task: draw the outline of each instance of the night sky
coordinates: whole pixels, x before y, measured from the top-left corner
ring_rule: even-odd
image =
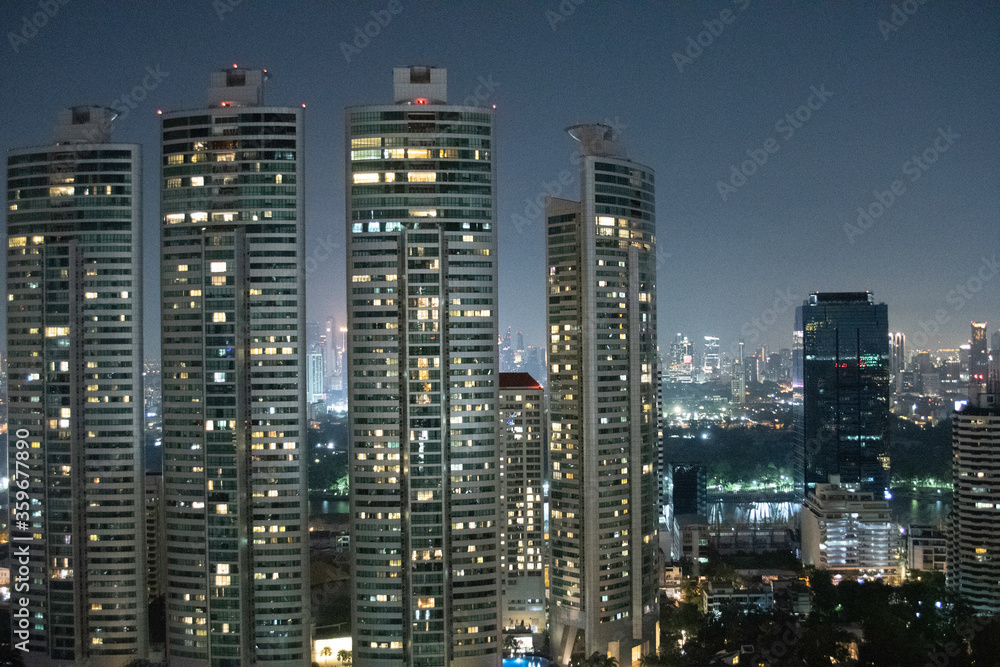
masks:
[[[144,145],[146,357],[158,357],[159,110],[204,107],[210,71],[233,65],[269,69],[268,104],[306,106],[306,193],[309,320],[344,322],[344,106],[391,102],[391,67],[422,64],[448,68],[449,101],[497,105],[496,138],[500,248],[500,326],[523,330],[528,344],[542,345],[545,319],[543,226],[531,202],[547,193],[577,197],[578,182],[567,125],[604,121],[620,127],[632,158],[655,169],[659,257],[658,302],[661,346],[678,331],[691,336],[719,335],[725,351],[742,335],[750,346],[789,347],[794,307],[812,291],[870,290],[889,307],[890,329],[906,332],[910,347],[953,347],[969,338],[969,321],[987,319],[993,332],[1000,326],[1000,122],[1000,2],[764,2],[756,1],[611,3],[573,0],[520,3],[325,2],[179,1],[164,3],[47,0],[59,10],[34,32],[23,24],[40,10],[38,0],[11,0],[0,9],[4,38],[0,48],[0,146],[12,148],[49,143],[58,108],[86,104],[117,105],[146,79],[152,90],[116,121],[114,140]],[[374,12],[386,23],[374,37],[354,41]],[[557,186],[564,171],[572,175],[570,186]],[[875,215],[858,224],[859,207]],[[325,261],[323,243],[338,245]]]

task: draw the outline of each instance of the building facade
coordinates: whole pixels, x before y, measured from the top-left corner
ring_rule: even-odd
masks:
[[[950,535],[946,576],[949,588],[960,594],[981,614],[1000,614],[1000,533],[996,530],[1000,520],[1000,411],[990,395],[984,395],[977,405],[969,405],[953,415],[953,505],[950,517]]]
[[[148,596],[150,600],[164,595],[166,590],[165,545],[165,533],[163,483],[162,472],[145,472],[145,533],[147,584]]]
[[[501,495],[497,429],[498,371],[496,207],[492,109],[447,104],[446,70],[435,67],[394,68],[394,104],[348,108],[347,113],[347,224],[349,317],[345,382],[349,397],[353,643],[354,665],[471,666],[500,665]]]
[[[898,527],[892,522],[888,502],[879,494],[860,490],[854,485],[843,484],[834,474],[828,483],[816,485],[803,506],[801,515],[802,545],[802,560],[804,564],[828,570],[837,578],[850,579],[858,578],[883,579],[891,583],[896,582],[899,572],[897,545]]]
[[[979,394],[986,392],[989,372],[990,360],[988,351],[987,322],[971,322],[970,354],[969,359],[969,401],[978,402]]]
[[[641,656],[657,652],[658,503],[657,446],[656,265],[653,171],[626,158],[608,125],[571,127],[570,134],[581,143],[581,202],[550,198],[546,206],[547,236],[551,486],[550,497],[550,630],[558,664],[567,665],[573,654],[599,652],[618,659],[620,665],[637,664]]]
[[[906,530],[906,561],[908,570],[933,571],[946,572],[948,537],[946,532],[935,526],[928,525],[910,524]]]
[[[502,619],[505,628],[515,632],[542,632],[546,627],[546,607],[545,574],[548,562],[545,557],[543,484],[545,475],[544,463],[544,389],[529,373],[501,373],[499,390],[500,426],[498,437],[501,450],[503,530],[501,538],[503,604]]]
[[[264,71],[235,69],[212,73],[208,108],[162,114],[161,280],[164,479],[167,563],[167,656],[171,665],[309,664],[310,624],[306,474],[306,372],[302,109],[263,105]]]
[[[141,157],[139,145],[109,143],[113,110],[99,107],[74,107],[61,114],[54,145],[8,151],[7,272],[7,340],[9,356],[9,459],[13,554],[25,554],[30,571],[28,589],[14,594],[14,599],[27,598],[27,605],[18,605],[30,614],[29,638],[15,634],[15,643],[27,639],[26,665],[116,665],[146,657],[148,651],[144,529],[143,458]]]
[[[825,483],[829,475],[839,475],[842,482],[879,495],[887,494],[889,485],[890,392],[889,349],[887,305],[875,303],[871,292],[813,293],[796,312],[797,330],[802,331],[802,403],[796,422],[798,440],[796,477],[801,490],[812,490],[817,483]]]

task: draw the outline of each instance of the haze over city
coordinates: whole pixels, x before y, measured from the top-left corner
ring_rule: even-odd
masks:
[[[544,238],[539,207],[547,194],[578,197],[576,146],[563,130],[578,122],[607,122],[619,128],[632,156],[653,168],[656,174],[660,345],[678,332],[691,336],[716,335],[729,352],[741,337],[750,345],[789,346],[793,309],[813,291],[870,290],[889,307],[890,328],[913,336],[926,329],[926,347],[954,347],[967,340],[969,320],[1000,321],[996,300],[988,298],[1000,258],[996,107],[1000,107],[998,7],[991,3],[919,3],[901,19],[888,1],[862,7],[812,2],[621,3],[536,2],[528,4],[404,2],[373,38],[357,34],[386,3],[327,5],[204,1],[122,8],[119,2],[68,3],[26,40],[21,20],[39,10],[35,1],[10,2],[2,10],[8,49],[0,68],[7,92],[0,101],[0,146],[36,145],[50,135],[57,109],[78,104],[116,105],[113,140],[156,145],[158,112],[201,106],[204,72],[235,64],[268,68],[268,98],[306,106],[306,223],[309,251],[308,318],[344,322],[343,116],[345,106],[391,98],[386,72],[401,64],[448,66],[450,100],[497,106],[498,229],[500,246],[500,327],[523,331],[529,345],[542,345],[544,332]],[[145,197],[146,300],[156,303],[158,197]],[[157,308],[146,309],[146,358],[157,356],[159,328]],[[156,151],[144,153],[144,179],[154,182],[158,172]],[[857,208],[877,213],[866,229]]]

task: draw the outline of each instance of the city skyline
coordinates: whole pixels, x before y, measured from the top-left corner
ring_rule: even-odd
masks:
[[[782,9],[741,2],[625,10],[572,3],[573,12],[542,1],[517,14],[492,5],[414,8],[400,1],[370,8],[263,7],[225,2],[190,8],[150,7],[124,21],[115,13],[68,5],[15,49],[0,70],[12,87],[53,115],[39,114],[0,128],[0,141],[7,148],[44,144],[56,109],[92,102],[121,109],[112,140],[143,144],[146,181],[153,177],[158,109],[199,106],[187,82],[220,66],[268,64],[276,97],[306,106],[309,271],[309,318],[346,317],[340,258],[344,244],[339,218],[344,195],[336,138],[344,106],[386,94],[382,74],[400,63],[449,65],[458,97],[498,107],[498,232],[500,248],[500,326],[511,325],[536,346],[543,340],[541,216],[526,200],[578,195],[573,143],[559,137],[563,128],[583,120],[617,124],[636,157],[651,165],[664,180],[658,236],[672,241],[660,255],[660,280],[675,286],[661,308],[660,331],[720,336],[723,352],[739,343],[787,348],[794,304],[810,291],[871,290],[894,307],[889,329],[906,333],[910,350],[967,341],[969,320],[998,322],[1000,314],[985,295],[997,269],[992,250],[1000,246],[992,228],[1000,203],[995,192],[998,133],[989,111],[998,106],[997,42],[987,37],[999,21],[996,6],[922,5],[899,26],[892,24],[892,4],[883,3],[865,10],[797,4]],[[197,40],[204,57],[180,56],[154,26],[185,26],[185,39]],[[651,44],[637,59],[607,58],[601,44],[623,40]],[[484,41],[463,34],[430,41],[452,21],[491,27]],[[5,17],[11,34],[20,35],[21,18],[37,10],[37,2],[12,3]],[[158,348],[157,308],[146,308],[146,357]],[[500,61],[487,55],[503,34],[507,24],[518,48]],[[154,303],[156,248],[147,247],[146,302]],[[145,197],[146,238],[155,239],[156,197]],[[296,40],[314,56],[303,61],[281,36],[301,26]],[[858,226],[858,206],[879,214],[865,230]],[[15,96],[5,96],[0,105],[4,117],[17,117]],[[53,66],[50,78],[33,77],[28,63]],[[113,60],[124,65],[107,76],[89,76]],[[962,239],[980,237],[973,257]],[[559,98],[559,104],[538,104],[546,93]],[[735,284],[743,290],[738,301],[727,298]],[[808,249],[800,262],[791,251],[801,248]],[[753,173],[734,177],[731,166]],[[895,248],[883,261],[881,247]]]

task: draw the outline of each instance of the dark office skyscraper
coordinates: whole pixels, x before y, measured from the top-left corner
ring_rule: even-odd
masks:
[[[831,474],[839,474],[842,483],[881,493],[889,487],[889,398],[890,386],[887,305],[875,303],[871,292],[814,293],[797,309],[796,322],[801,326],[802,338],[801,370],[803,399],[799,423],[798,474],[807,491],[817,483],[825,483]]]

